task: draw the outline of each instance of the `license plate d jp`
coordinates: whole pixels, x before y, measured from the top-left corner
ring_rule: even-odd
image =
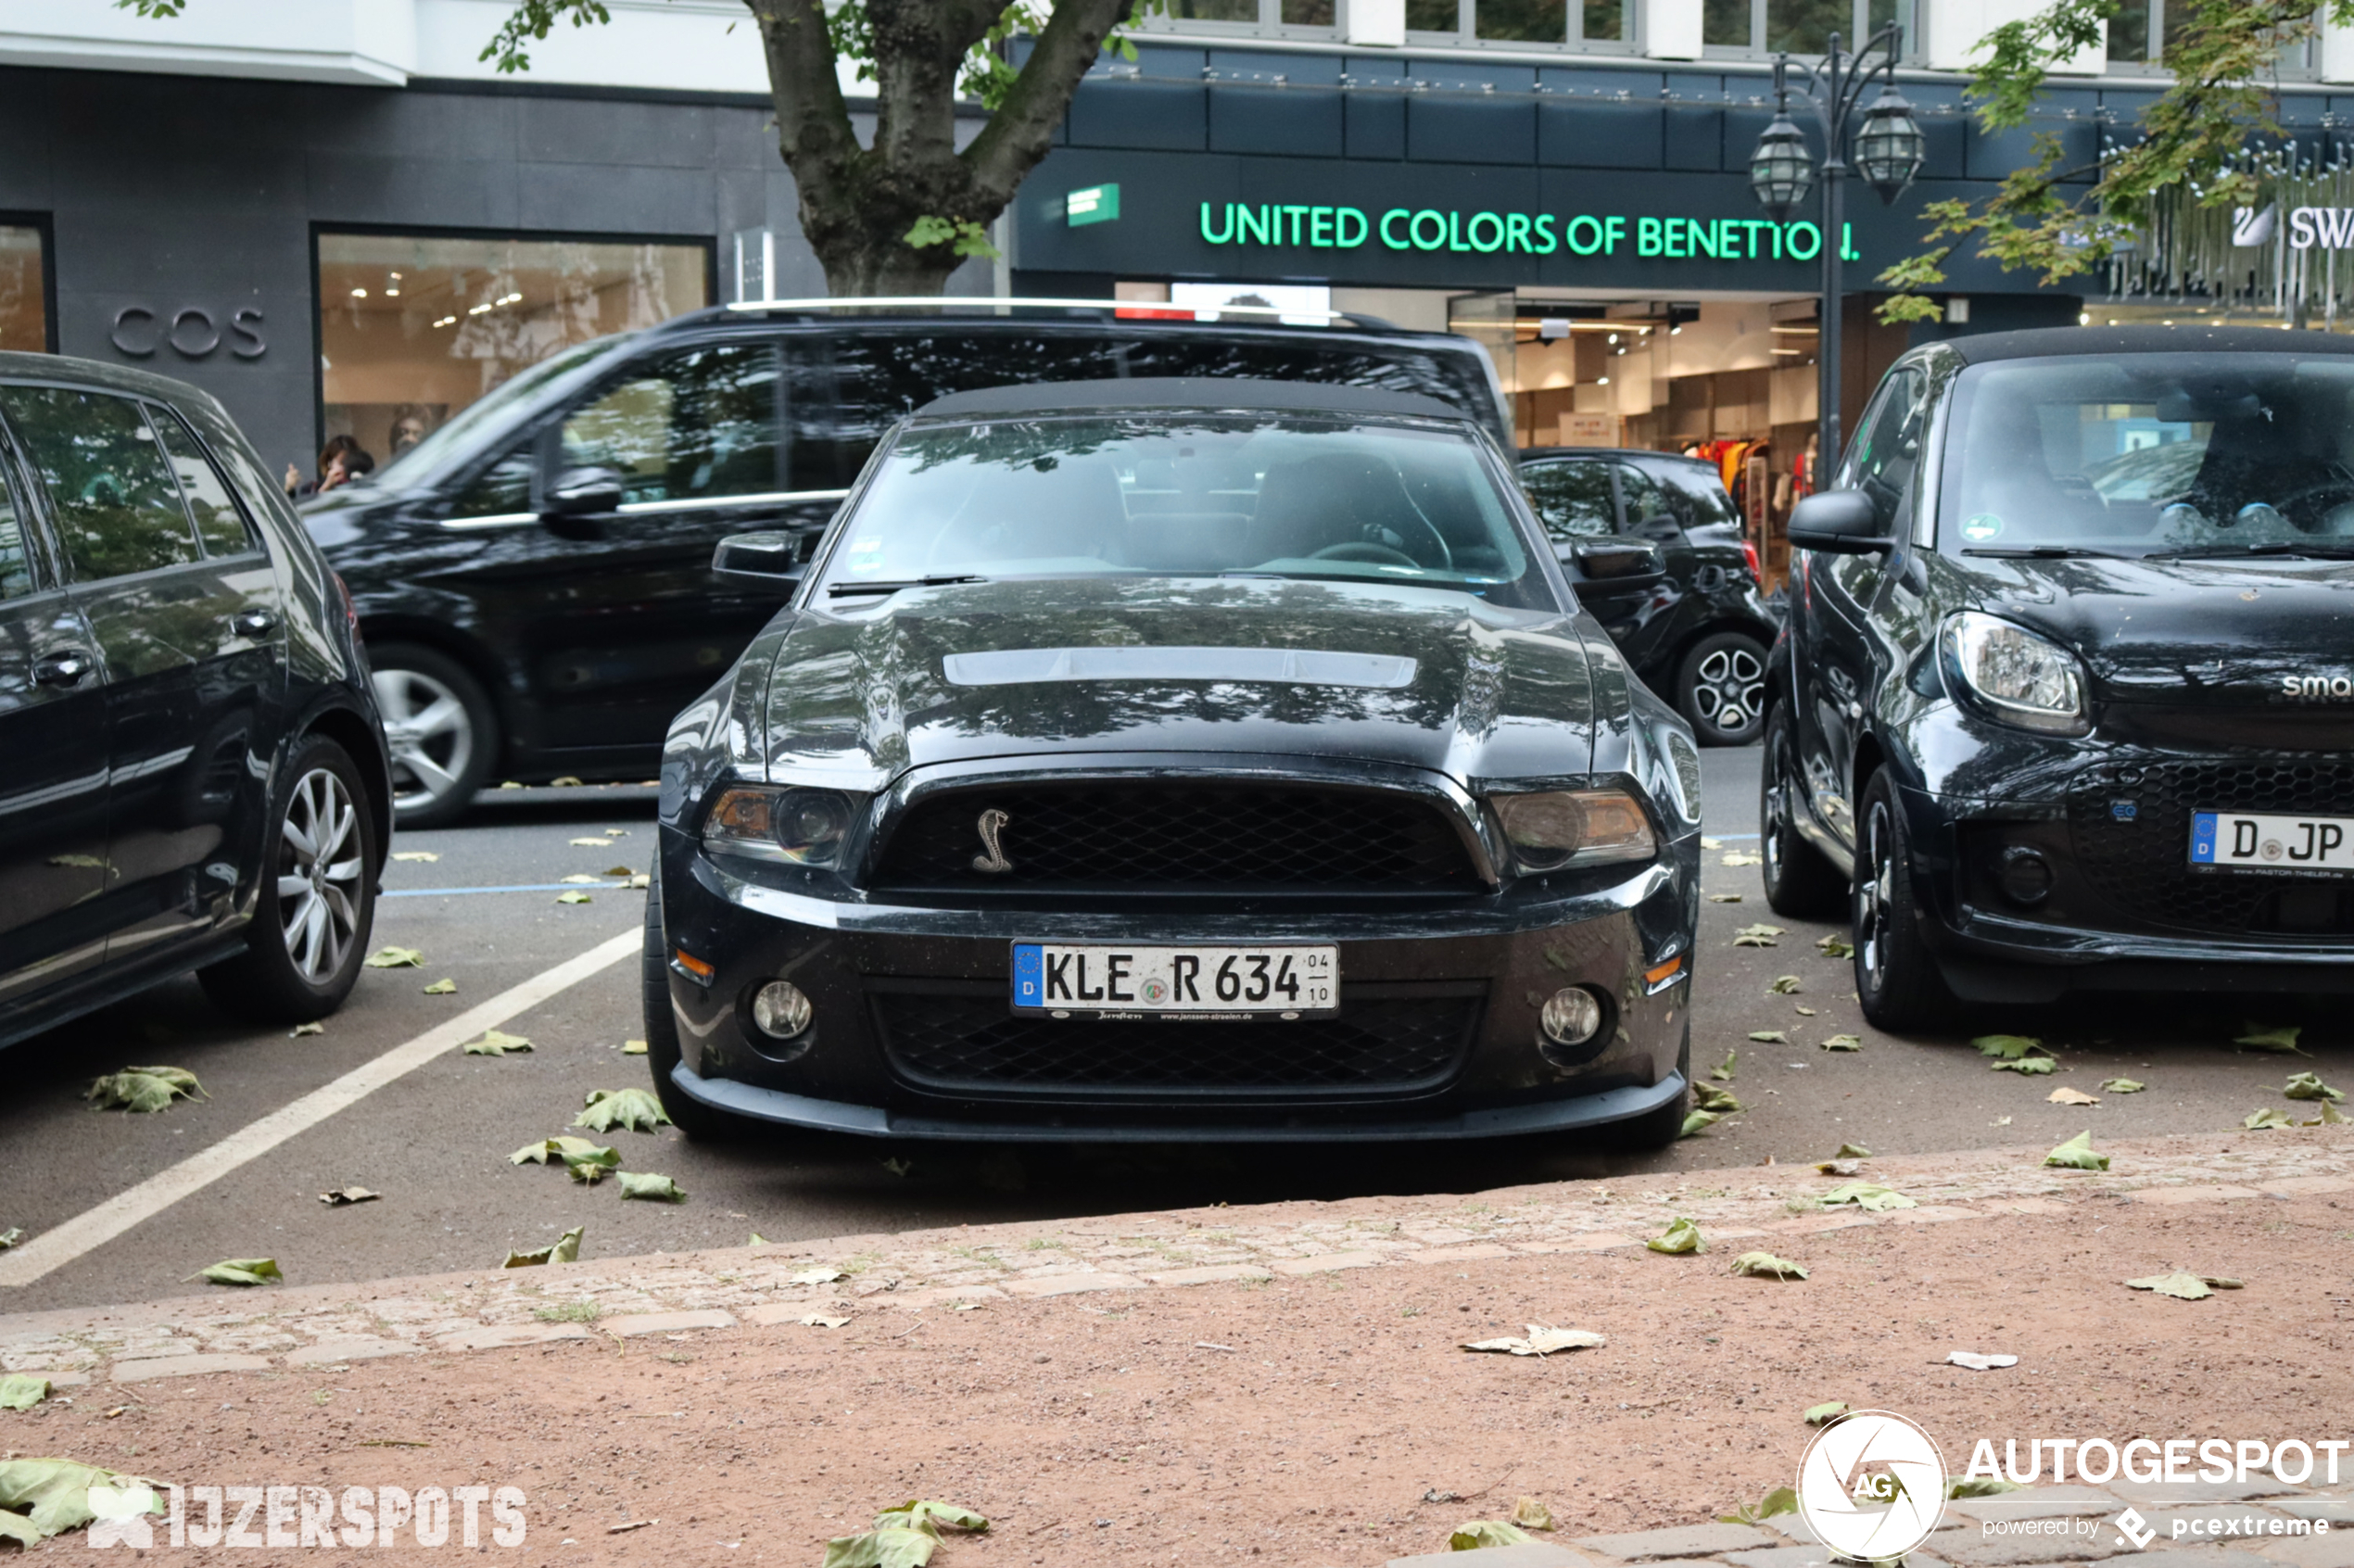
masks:
[[[2193,866],[2259,871],[2281,875],[2354,876],[2354,818],[2204,811],[2194,813],[2188,859]]]

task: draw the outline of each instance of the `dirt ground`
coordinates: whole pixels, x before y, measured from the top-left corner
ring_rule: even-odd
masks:
[[[527,1494],[528,1536],[513,1562],[817,1562],[827,1537],[863,1528],[875,1511],[919,1496],[971,1505],[994,1522],[986,1536],[949,1540],[936,1567],[1266,1560],[1348,1568],[1439,1549],[1457,1522],[1507,1514],[1520,1493],[1543,1499],[1571,1536],[1696,1523],[1791,1480],[1806,1435],[1799,1412],[1829,1398],[1897,1410],[1923,1423],[1959,1472],[1978,1436],[2335,1435],[2354,1401],[2348,1348],[2354,1197],[2158,1206],[2080,1199],[2061,1213],[1727,1241],[1701,1257],[1592,1253],[1366,1269],[1265,1283],[987,1302],[973,1311],[849,1309],[846,1327],[751,1328],[368,1362],[327,1369],[72,1389],[73,1401],[0,1420],[0,1441],[14,1453],[59,1453],[185,1485],[516,1486]],[[1607,1347],[1543,1359],[1464,1353],[1459,1341],[1521,1332],[1528,1322],[1601,1330]],[[2187,1303],[2123,1288],[2122,1280],[2175,1269],[2245,1279],[2246,1288]],[[1777,1283],[1729,1274],[1732,1255],[1761,1244],[1811,1267],[1810,1281]],[[1955,1348],[2018,1354],[2018,1368],[1979,1374],[1940,1363]],[[253,1562],[262,1553],[228,1548],[153,1554],[194,1562]],[[43,1553],[86,1549],[68,1536]]]

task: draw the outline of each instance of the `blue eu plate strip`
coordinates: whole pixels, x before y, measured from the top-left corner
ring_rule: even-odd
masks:
[[[1040,1006],[1044,1005],[1043,989],[1043,948],[1041,944],[1017,942],[1013,949],[1013,1006]]]
[[[2214,864],[2217,831],[2217,815],[2210,813],[2195,814],[2191,860],[2198,864]]]

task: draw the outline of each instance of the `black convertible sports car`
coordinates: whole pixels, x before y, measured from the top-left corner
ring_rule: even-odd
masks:
[[[660,867],[646,928],[646,1021],[656,1089],[690,1135],[752,1120],[879,1136],[987,1139],[1441,1139],[1601,1128],[1644,1142],[1673,1138],[1685,1114],[1690,970],[1698,900],[1698,755],[1684,722],[1640,686],[1574,594],[1493,438],[1456,409],[1412,395],[1292,384],[1140,379],[994,389],[940,398],[895,429],[867,466],[784,610],[669,733],[662,778]],[[785,536],[743,535],[720,546],[721,573],[802,575]]]

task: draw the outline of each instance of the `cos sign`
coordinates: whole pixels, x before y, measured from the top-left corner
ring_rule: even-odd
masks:
[[[223,329],[209,310],[196,307],[183,308],[167,319],[146,306],[131,305],[117,311],[108,341],[127,357],[145,359],[154,356],[166,344],[181,357],[192,360],[203,360],[223,346]],[[256,360],[267,351],[260,330],[264,318],[261,310],[243,307],[231,313],[226,323],[230,352],[238,359]]]

